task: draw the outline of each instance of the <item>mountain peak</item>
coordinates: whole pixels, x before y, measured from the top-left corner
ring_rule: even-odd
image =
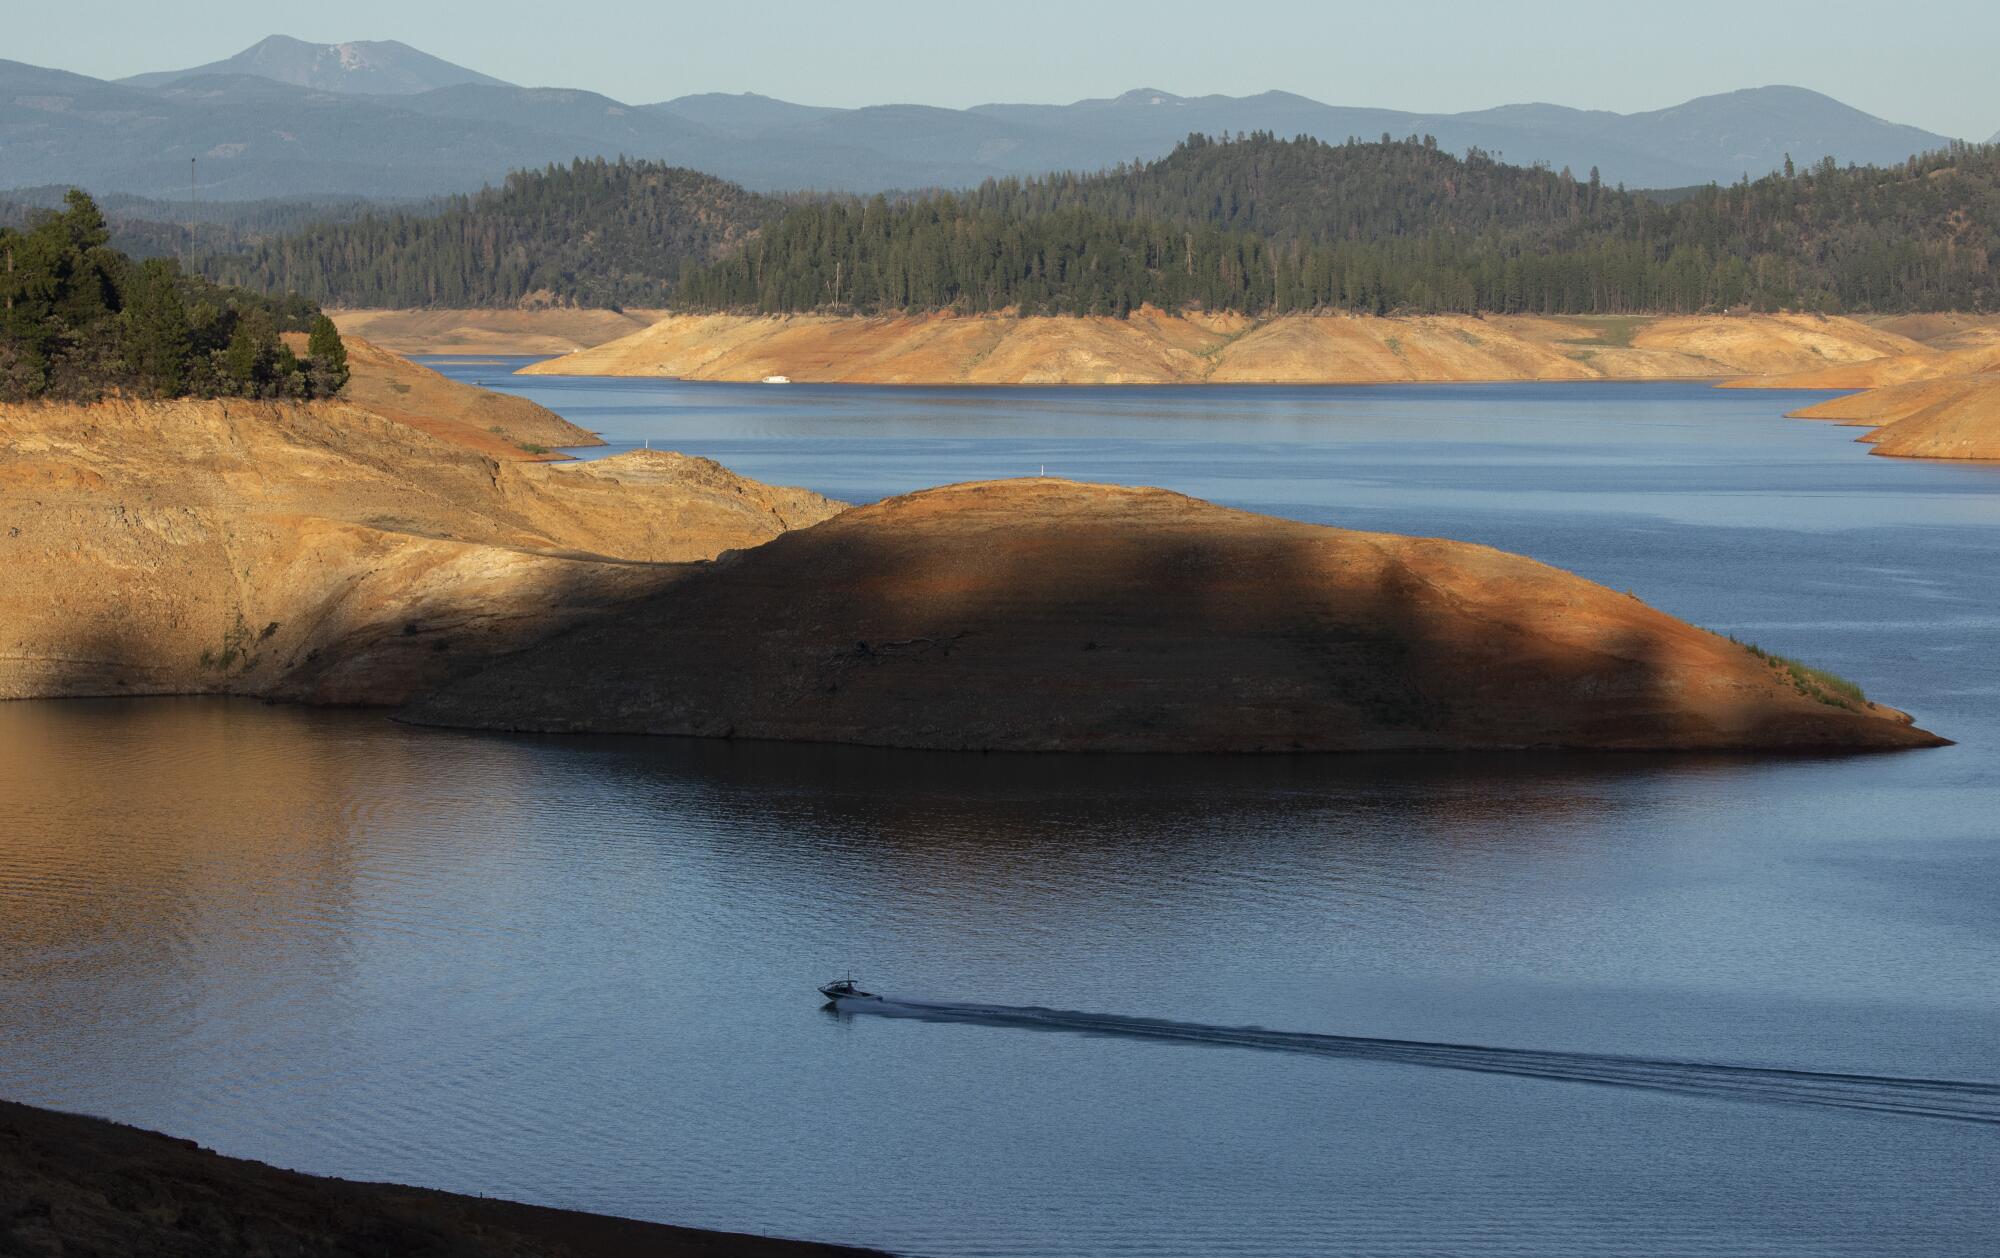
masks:
[[[1154,88],[1142,87],[1123,92],[1112,100],[1114,105],[1156,107],[1183,104],[1183,98]]]
[[[500,80],[454,64],[395,40],[318,44],[275,33],[227,59],[188,69],[146,73],[122,81],[132,86],[161,87],[189,77],[216,74],[252,75],[299,87],[345,94],[411,95],[440,88],[468,84],[508,86]]]
[[[1821,92],[1794,85],[1776,84],[1740,89],[1696,97],[1677,105],[1630,116],[1641,117],[1673,113],[1694,114],[1709,112],[1739,113],[1747,108],[1822,121],[1843,121],[1862,120],[1883,125],[1892,125]]]

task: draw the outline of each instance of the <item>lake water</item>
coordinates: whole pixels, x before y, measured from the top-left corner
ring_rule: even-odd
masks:
[[[860,500],[952,480],[1035,473],[1152,484],[1305,520],[1479,540],[1567,567],[1698,622],[1844,672],[1958,746],[1858,758],[1503,756],[1211,759],[980,756],[670,740],[506,737],[402,728],[378,716],[204,700],[0,704],[0,1096],[105,1114],[288,1166],[706,1226],[843,1240],[929,1254],[1992,1253],[2000,1233],[1999,1094],[2000,1008],[2000,468],[1872,459],[1847,429],[1780,419],[1801,397],[1677,384],[1335,388],[892,390],[522,378],[463,362],[442,369],[535,398],[612,441],[707,454],[746,474]],[[849,965],[876,991],[983,1007],[846,1018],[820,1011],[810,986]],[[1798,1072],[1730,1074],[1699,1062]]]

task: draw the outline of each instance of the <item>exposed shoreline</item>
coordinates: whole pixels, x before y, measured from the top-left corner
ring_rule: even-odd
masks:
[[[522,368],[521,374],[667,377],[698,381],[756,382],[777,375],[794,382],[888,385],[1331,384],[1626,380],[1706,380],[1784,373],[1923,353],[1922,341],[1854,318],[1788,315],[1620,317],[1291,315],[1261,320],[1235,314],[1172,314],[1143,308],[1125,319],[1071,316],[670,315],[639,332]]]
[[[649,326],[666,312],[637,309],[626,311],[555,307],[538,309],[428,309],[352,308],[327,311],[343,335],[359,336],[396,353],[406,355],[558,355],[601,344]]]
[[[680,1255],[698,1258],[830,1258],[881,1253],[872,1249],[684,1227],[408,1186],[314,1175],[220,1154],[184,1139],[100,1118],[0,1100],[0,1252],[116,1252],[190,1256],[271,1253],[338,1255],[364,1252],[445,1256],[500,1254],[557,1258],[636,1258],[641,1255]]]
[[[1419,592],[1462,578],[1492,626],[1547,647],[1554,629],[1528,626],[1541,606],[1478,577],[1499,562],[1473,547],[1343,533],[1168,495],[1042,479],[935,490],[852,511],[813,492],[751,482],[707,460],[648,450],[585,462],[537,463],[546,450],[508,436],[528,428],[584,433],[531,403],[451,382],[355,338],[353,398],[311,405],[191,400],[0,408],[0,544],[16,577],[0,598],[0,697],[222,693],[331,705],[418,706],[429,723],[515,728],[622,730],[983,749],[1254,751],[1558,746],[1769,750],[1804,745],[1906,745],[1935,736],[1901,728],[1829,730],[1817,703],[1785,716],[1796,695],[1735,655],[1702,667],[1740,675],[1734,698],[1688,708],[1652,667],[1606,681],[1588,665],[1631,654],[1594,639],[1546,653],[1547,693],[1479,704],[1466,698],[1492,668],[1535,652],[1461,623],[1428,593],[1395,598],[1342,584],[1363,568]],[[749,689],[650,718],[623,689],[586,712],[546,712],[540,679],[523,695],[436,696],[566,633],[557,652],[574,652],[593,623],[636,624],[750,573],[807,550],[849,563],[850,589],[906,590],[911,605],[895,614],[876,596],[847,600],[818,561],[783,568],[771,600],[755,581],[702,615],[720,638],[680,644],[679,655],[708,663],[666,689],[692,697],[744,643],[743,626],[791,626],[802,603],[833,597],[819,623],[842,626]],[[885,677],[902,644],[966,638],[902,680],[926,693],[888,696],[936,717],[907,729],[872,707],[791,722],[765,701],[855,694],[849,675]],[[1082,667],[1101,710],[1023,711],[996,725],[982,710],[937,707],[962,665],[998,696],[1021,674]],[[1716,649],[1705,634],[1529,564],[1515,575],[1558,605],[1598,607],[1597,621],[1691,659]],[[1423,644],[1431,662],[1365,712],[1326,690],[1325,652],[1359,659],[1357,642]],[[684,626],[678,614],[617,658],[652,656]],[[1036,553],[1038,581],[992,569],[997,554]],[[1216,660],[1232,660],[1233,690],[1188,707],[1196,688],[1217,682]],[[957,595],[938,603],[930,569],[960,573]],[[1373,684],[1403,673],[1387,659],[1360,670]],[[1247,592],[1231,583],[1262,564],[1273,579]],[[1512,717],[1468,724],[1463,713],[1497,705]],[[1746,324],[1729,335],[1768,341],[1771,328]],[[1142,609],[1180,606],[1175,629]],[[1062,574],[1067,595],[1050,603],[1049,573]],[[1220,570],[1201,556],[1243,552]],[[1596,711],[1619,694],[1632,711]],[[1158,527],[1132,533],[1136,512]]]
[[[1725,387],[1829,390],[1842,394],[1789,412],[1789,416],[1870,428],[1856,440],[1873,446],[1871,453],[1893,457],[1969,461],[2000,461],[2000,323],[1964,318],[1938,321],[1941,333],[1917,352],[1787,375],[1730,381]]]
[[[1871,426],[1861,440],[1887,456],[1975,461],[2000,460],[2000,315],[1932,314],[1853,317],[1800,314],[1679,316],[1364,316],[1324,314],[1258,319],[1232,314],[1168,314],[1144,307],[1127,318],[984,316],[668,315],[647,324],[639,311],[352,311],[338,317],[384,337],[400,352],[548,353],[566,344],[575,347],[522,368],[518,374],[632,377],[720,383],[758,382],[776,376],[792,383],[936,388],[1098,386],[1459,384],[1665,381],[1851,394],[1791,411],[1790,416]]]

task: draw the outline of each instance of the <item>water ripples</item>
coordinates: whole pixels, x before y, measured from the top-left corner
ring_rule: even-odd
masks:
[[[1918,870],[1910,827],[1959,854],[1950,879],[1908,882],[1926,912],[1958,895],[1977,921],[1985,810],[1908,788],[1880,799],[1870,785],[1899,764],[1547,758],[1181,762],[949,756],[656,740],[488,738],[402,729],[369,714],[301,712],[240,703],[0,704],[0,1094],[112,1115],[278,1164],[724,1228],[866,1242],[921,1253],[1875,1252],[1915,1227],[1942,1253],[1997,1227],[1989,1124],[1908,1122],[1927,1097],[1685,1066],[1721,1055],[1970,1078],[1966,1055],[2000,1029],[1975,1011],[1992,975],[1980,936],[1913,932],[1907,905],[1829,921],[1826,904],[1895,887],[1883,869]],[[848,962],[914,990],[977,990],[1009,1027],[1052,994],[1084,1007],[1157,1009],[1183,1026],[1034,1013],[1070,1035],[996,1036],[963,1016],[912,1022],[824,1018],[806,986]],[[1876,847],[1772,821],[1805,797],[1899,837]],[[1867,957],[1894,1012],[1811,1003],[1814,988],[1854,990],[1842,950]],[[1240,1024],[1278,1020],[1368,1033],[1301,1039]],[[1526,1056],[1473,1045],[1552,1042],[1578,1052]],[[1254,1051],[1184,1054],[1187,1041]],[[1759,1214],[1785,1201],[1777,1232]]]
[[[1871,1075],[1594,1054],[1281,1031],[1044,1008],[917,1000],[888,996],[835,1001],[838,1013],[847,1016],[873,1016],[1258,1050],[1675,1093],[1706,1098],[1844,1109],[1898,1116],[2000,1126],[2000,1083]]]

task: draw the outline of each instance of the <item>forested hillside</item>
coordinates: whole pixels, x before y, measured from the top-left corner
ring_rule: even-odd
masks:
[[[43,212],[25,229],[0,228],[0,402],[39,398],[87,401],[112,393],[146,397],[217,396],[311,398],[335,394],[347,380],[346,352],[331,321],[310,304],[295,298],[275,301],[185,275],[171,259],[133,260],[111,247],[104,217],[89,196],[73,190],[62,212]],[[282,331],[309,332],[307,355],[302,359],[279,339]]]
[[[1166,159],[1096,174],[992,182],[967,193],[781,203],[696,172],[647,163],[590,161],[521,175],[432,215],[408,211],[319,226],[200,263],[213,278],[350,306],[505,306],[536,302],[745,311],[995,311],[1121,315],[1144,303],[1266,313],[1320,310],[1542,313],[1701,312],[1734,308],[1875,311],[2000,309],[2000,147],[1962,145],[1889,168],[1821,166],[1662,198],[1606,186],[1594,176],[1505,165],[1476,150],[1454,157],[1427,140],[1330,143],[1258,134],[1229,141],[1191,137]]]
[[[1162,160],[1095,174],[1061,173],[1035,179],[989,181],[963,198],[971,207],[1021,218],[1069,209],[1257,233],[1277,242],[1381,238],[1438,230],[1466,233],[1502,230],[1543,231],[1552,237],[1622,221],[1655,204],[1644,195],[1604,186],[1593,175],[1584,181],[1539,167],[1510,166],[1474,149],[1461,159],[1427,139],[1329,144],[1310,139],[1284,140],[1258,133],[1231,141],[1191,135]]]
[[[110,229],[110,246],[136,258],[194,256],[248,251],[266,240],[322,223],[347,221],[392,208],[383,204],[354,198],[311,198],[247,201],[170,201],[111,192],[94,198]],[[64,208],[68,187],[60,185],[9,190],[0,196],[0,227],[25,227],[46,211]],[[437,213],[437,202],[412,202],[400,208],[419,215]]]
[[[216,280],[348,306],[508,306],[534,300],[602,307],[662,304],[685,264],[714,261],[779,211],[778,203],[711,176],[655,163],[595,159],[510,175],[503,186],[449,201],[439,213],[398,212],[315,226],[232,255],[209,255],[199,266]]]
[[[1335,145],[1258,135],[1227,143],[1194,137],[1162,161],[1099,175],[991,183],[968,195],[795,207],[733,257],[685,276],[675,303],[688,308],[762,311],[959,309],[1121,315],[1145,302],[1171,310],[1189,304],[1259,313],[1318,310],[1572,313],[1693,312],[1748,305],[1759,309],[1874,310],[2000,308],[2000,148],[1963,145],[1888,169],[1820,167],[1697,192],[1667,204],[1564,173],[1504,166],[1475,151],[1461,160],[1419,140]]]

